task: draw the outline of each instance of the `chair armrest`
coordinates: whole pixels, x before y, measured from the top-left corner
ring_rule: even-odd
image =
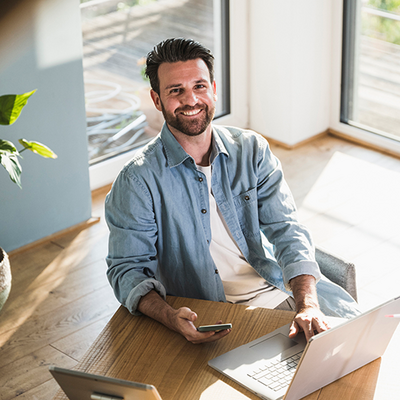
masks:
[[[315,256],[320,268],[322,274],[330,280],[345,289],[357,302],[356,272],[354,264],[345,261],[325,251],[320,248],[316,248]]]

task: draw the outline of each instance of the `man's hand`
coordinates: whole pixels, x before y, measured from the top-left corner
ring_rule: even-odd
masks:
[[[294,278],[289,282],[291,286],[296,305],[297,313],[290,327],[289,335],[292,339],[296,335],[303,330],[307,341],[316,333],[322,332],[330,328],[329,324],[319,308],[316,290],[316,286],[315,277],[308,275],[301,275]]]
[[[215,341],[225,336],[230,333],[231,329],[229,329],[218,332],[213,331],[209,332],[198,332],[194,324],[197,318],[197,314],[190,309],[186,307],[175,309],[169,305],[153,290],[141,298],[141,299],[138,305],[138,311],[160,322],[170,329],[179,333],[192,343],[197,344]],[[218,321],[217,324],[223,323],[222,321]]]
[[[304,331],[307,342],[315,333],[319,333],[325,331],[330,328],[329,324],[325,319],[325,317],[319,309],[320,308],[307,308],[297,313],[291,324],[289,332],[289,337],[291,338],[297,335],[299,332]]]
[[[172,309],[172,316],[170,319],[172,325],[172,329],[184,336],[187,340],[194,344],[204,343],[209,342],[215,341],[225,336],[230,333],[231,329],[227,329],[222,331],[217,332],[213,331],[209,332],[199,332],[194,324],[197,318],[197,314],[190,309],[186,307],[182,307],[177,310]],[[217,324],[221,324],[223,322],[218,320]]]

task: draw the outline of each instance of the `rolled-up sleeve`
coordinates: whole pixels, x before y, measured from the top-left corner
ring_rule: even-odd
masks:
[[[151,197],[145,186],[134,176],[130,175],[125,168],[119,175],[106,199],[105,208],[105,217],[110,232],[109,237],[109,251],[106,259],[108,267],[107,276],[117,298],[132,314],[141,314],[136,310],[141,297],[155,289],[165,299],[166,291],[163,285],[156,279],[156,275],[158,263],[156,246],[157,236],[157,225],[155,220]]]
[[[260,228],[274,248],[274,255],[282,270],[285,287],[290,291],[289,281],[298,275],[313,275],[317,282],[321,277],[319,267],[315,260],[315,252],[310,233],[303,225],[298,222],[296,209],[293,197],[284,179],[283,172],[279,160],[272,154],[266,141],[261,140],[259,144],[258,172],[258,203]]]

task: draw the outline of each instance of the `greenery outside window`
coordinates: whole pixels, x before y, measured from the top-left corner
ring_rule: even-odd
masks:
[[[400,142],[400,0],[344,0],[343,25],[342,89],[341,100],[341,122],[396,140]]]
[[[122,154],[142,145],[157,135],[161,128],[163,121],[162,115],[154,108],[149,93],[149,84],[144,78],[143,72],[146,54],[160,41],[172,37],[185,37],[197,40],[210,49],[216,57],[215,73],[218,93],[216,119],[230,113],[229,75],[229,0],[81,0],[81,7],[83,42],[83,55],[89,158],[90,165],[94,165]]]

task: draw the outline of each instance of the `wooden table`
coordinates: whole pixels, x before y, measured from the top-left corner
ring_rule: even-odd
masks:
[[[214,343],[194,345],[178,334],[169,330],[157,322],[145,316],[137,317],[131,315],[124,307],[120,307],[76,368],[81,371],[154,385],[158,390],[163,400],[214,400],[218,399],[241,400],[249,399],[260,400],[255,395],[211,368],[207,364],[209,360],[223,353],[270,332],[290,322],[294,315],[292,312],[271,310],[258,308],[254,309],[244,306],[175,297],[168,297],[167,301],[175,308],[185,306],[189,307],[198,314],[198,325],[214,323],[219,320],[233,323],[232,332],[226,337]],[[399,398],[400,388],[398,376],[399,368],[391,369],[391,365],[395,366],[399,351],[400,333],[398,329],[384,358],[376,360],[339,380],[305,397],[306,400],[349,399],[353,400],[392,399]],[[53,400],[67,399],[60,390]],[[317,365],[315,373],[319,373]]]

